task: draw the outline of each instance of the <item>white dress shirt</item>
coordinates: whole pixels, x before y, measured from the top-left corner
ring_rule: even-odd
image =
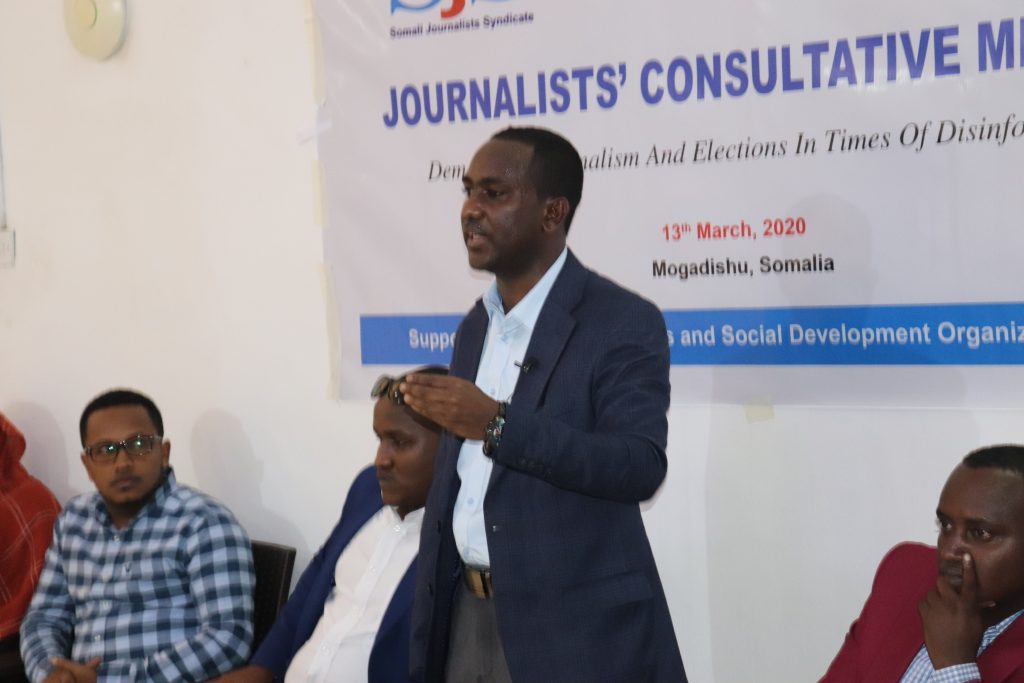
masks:
[[[335,585],[324,606],[324,611],[311,636],[294,656],[285,676],[285,683],[367,683],[369,659],[375,638],[384,614],[400,581],[418,552],[419,536],[424,512],[422,508],[407,514],[403,521],[392,507],[385,506],[365,523],[341,554],[335,568]]]
[[[475,382],[477,386],[489,396],[500,401],[508,401],[514,390],[522,364],[541,310],[566,259],[567,248],[561,254],[542,277],[517,305],[506,314],[494,281],[482,298],[489,317],[488,328]],[[488,568],[490,564],[483,504],[493,465],[492,460],[482,453],[483,441],[466,439],[461,448],[457,465],[457,470],[461,483],[453,514],[453,534],[461,558],[468,565],[479,568]]]

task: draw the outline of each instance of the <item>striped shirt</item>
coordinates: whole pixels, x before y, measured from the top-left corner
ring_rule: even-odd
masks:
[[[252,635],[254,573],[249,539],[229,511],[211,498],[187,486],[178,486],[171,470],[148,503],[124,529],[115,527],[98,492],[75,497],[58,517],[38,587],[21,627],[21,650],[30,681],[39,683],[51,672],[50,657],[63,656],[82,663],[99,656],[98,681],[202,681],[234,668],[248,660]]]

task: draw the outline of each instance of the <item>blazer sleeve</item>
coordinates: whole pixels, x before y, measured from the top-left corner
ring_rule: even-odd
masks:
[[[890,550],[880,563],[873,580],[871,592],[860,614],[851,626],[839,651],[819,683],[868,683],[868,677],[878,678],[882,671],[897,678],[903,675],[923,642],[923,632],[917,610],[917,603],[934,583],[936,570],[935,549],[915,543],[901,543]]]
[[[859,668],[860,653],[859,651],[860,645],[858,637],[858,621],[854,621],[845,638],[842,646],[819,683],[858,683],[861,679],[861,674]]]
[[[651,498],[666,477],[667,410],[669,405],[669,354],[664,319],[655,306],[634,296],[628,306],[616,316],[617,324],[592,333],[602,335],[593,358],[570,350],[558,363],[570,365],[568,374],[579,378],[580,388],[562,387],[558,390],[571,404],[563,407],[569,411],[593,411],[592,415],[566,417],[561,406],[556,411],[539,411],[512,402],[507,408],[505,433],[492,458],[503,465],[530,474],[560,488],[603,499],[634,503]]]

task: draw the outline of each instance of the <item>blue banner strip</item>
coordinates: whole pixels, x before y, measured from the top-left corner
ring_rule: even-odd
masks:
[[[404,365],[449,364],[457,328],[464,316],[460,314],[451,315],[434,314],[396,316],[386,315],[365,315],[360,317],[360,336],[363,365]]]
[[[672,365],[1024,365],[1024,303],[997,303],[694,310],[670,310],[664,312],[669,337]],[[460,315],[422,315],[414,316],[361,316],[362,361],[364,365],[448,363]]]

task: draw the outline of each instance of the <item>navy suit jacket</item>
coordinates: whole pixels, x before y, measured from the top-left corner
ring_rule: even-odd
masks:
[[[665,451],[669,397],[667,333],[662,315],[653,304],[590,271],[570,253],[540,313],[525,358],[534,359],[530,371],[521,373],[508,407],[503,438],[492,457],[495,463],[483,505],[499,629],[512,680],[516,683],[683,683],[686,679],[666,602],[638,505],[654,495],[666,475]],[[417,681],[442,682],[447,653],[452,599],[462,570],[452,531],[452,513],[460,483],[455,469],[462,441],[446,434],[440,445],[423,524],[413,622],[412,672]],[[479,300],[459,327],[450,373],[471,381],[475,379],[488,324],[487,313]]]
[[[361,472],[354,481],[347,495],[339,522],[304,572],[284,608],[249,663],[273,671],[276,680],[282,680],[293,657],[311,636],[323,613],[324,605],[335,584],[334,575],[337,562],[343,550],[362,527],[383,505],[375,468],[371,466]],[[401,580],[386,610],[376,636],[369,662],[369,683],[409,683],[409,648],[410,620],[417,561],[413,562]]]
[[[893,548],[880,563],[870,595],[859,617],[850,628],[843,645],[820,683],[898,683],[924,643],[923,623],[916,606],[935,585],[938,577],[938,556],[934,547],[913,543],[904,543]],[[982,683],[1024,683],[1024,617],[1019,617],[977,658]]]

